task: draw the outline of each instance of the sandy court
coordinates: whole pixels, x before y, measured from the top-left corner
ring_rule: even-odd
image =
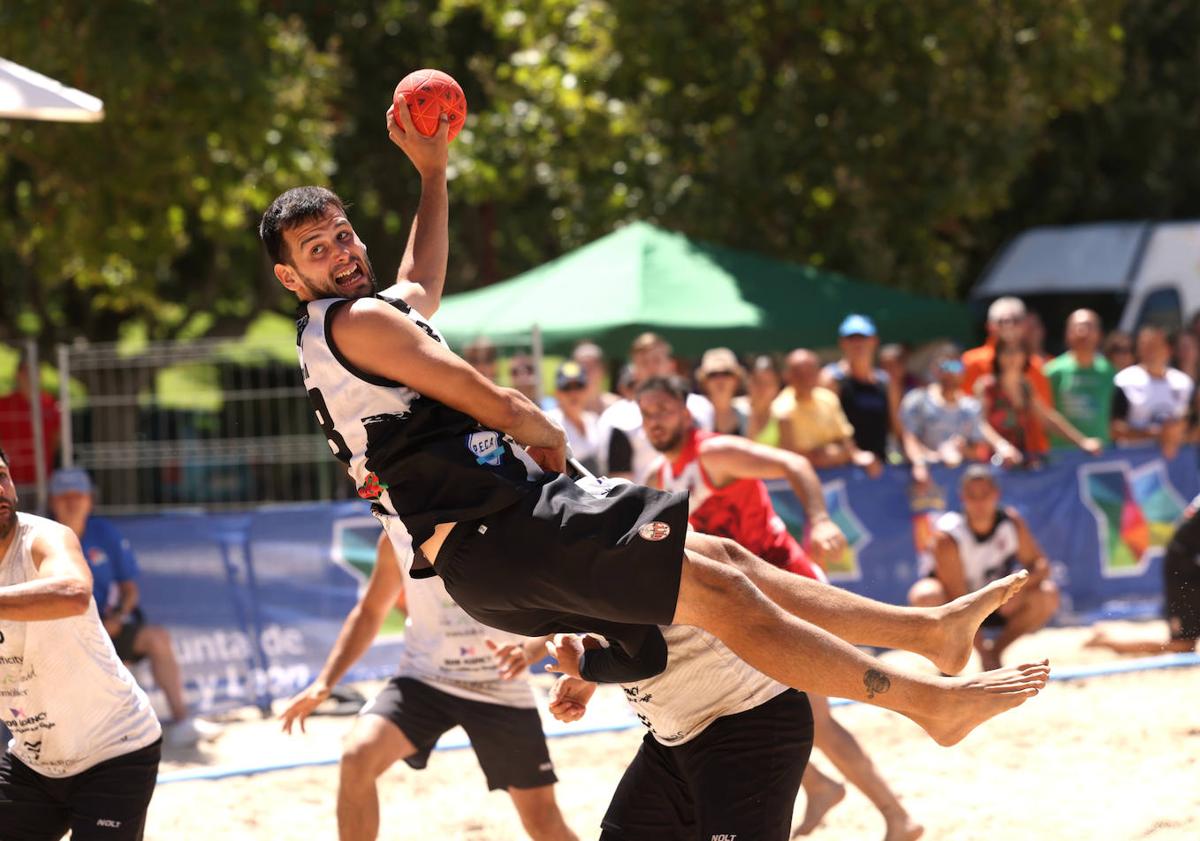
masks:
[[[927,826],[927,839],[1147,839],[1178,841],[1200,839],[1200,719],[1200,668],[1179,668],[1056,683],[1026,705],[987,724],[953,749],[939,748],[906,718],[861,705],[839,708],[837,715],[862,741],[915,817]],[[329,765],[208,781],[160,785],[149,813],[148,841],[207,839],[335,839],[336,766]],[[428,769],[417,773],[400,764],[385,775],[380,786],[383,839],[463,839],[495,841],[526,838],[505,793],[488,793],[470,750],[435,752]],[[609,796],[642,735],[640,729],[550,740],[560,780],[558,798],[570,823],[583,839],[594,838]],[[275,721],[246,720],[233,724],[217,743],[192,754],[167,753],[163,771],[335,756],[349,717],[312,718],[307,736],[284,737]],[[1021,641],[1005,660],[1010,663],[1049,656],[1056,667],[1114,661],[1114,656],[1081,648],[1087,630],[1058,628]],[[833,839],[882,838],[882,820],[862,795],[853,789],[811,837]],[[827,760],[814,754],[823,769],[837,777]],[[623,704],[619,696],[608,696],[605,703]],[[802,815],[803,794],[796,805]]]

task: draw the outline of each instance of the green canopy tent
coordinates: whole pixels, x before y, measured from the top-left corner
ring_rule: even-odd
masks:
[[[722,344],[738,352],[787,350],[799,346],[823,347],[835,344],[837,324],[850,312],[868,313],[875,321],[883,340],[919,343],[939,336],[965,342],[971,335],[971,319],[964,304],[917,295],[750,253],[701,243],[645,223],[635,223],[505,282],[445,298],[434,322],[457,348],[482,335],[501,345],[527,343],[536,324],[547,353],[567,353],[574,342],[589,337],[614,356],[623,356],[632,338],[649,329],[665,336],[680,354],[695,355]]]

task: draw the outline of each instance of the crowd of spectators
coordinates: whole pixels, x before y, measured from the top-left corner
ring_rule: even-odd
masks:
[[[950,345],[930,346],[917,353],[896,342],[881,346],[876,325],[868,314],[848,314],[838,328],[838,356],[825,362],[813,348],[795,348],[781,359],[765,354],[742,358],[726,347],[708,349],[693,367],[676,357],[666,340],[649,332],[633,341],[625,365],[611,368],[597,344],[583,341],[557,372],[554,395],[547,402],[568,431],[574,451],[592,468],[637,480],[654,453],[645,440],[633,391],[650,376],[690,375],[694,388],[688,405],[699,428],[737,435],[804,454],[818,468],[857,466],[875,478],[887,464],[908,466],[915,486],[928,485],[930,465],[986,462],[1004,468],[1036,468],[1056,449],[1077,448],[1093,455],[1113,446],[1155,442],[1169,458],[1186,442],[1200,439],[1194,380],[1200,369],[1200,316],[1176,336],[1150,324],[1133,336],[1113,329],[1106,335],[1098,314],[1081,308],[1062,325],[1064,353],[1051,359],[1045,356],[1046,326],[1015,297],[996,300],[988,309],[984,344],[964,351]],[[496,352],[486,341],[469,344],[464,356],[489,377],[496,377]],[[532,365],[527,355],[509,359],[509,382],[531,395]],[[605,389],[613,372],[614,393]]]

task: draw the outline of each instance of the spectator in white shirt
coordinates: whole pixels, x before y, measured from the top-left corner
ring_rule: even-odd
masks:
[[[560,365],[556,374],[555,385],[556,407],[547,411],[547,415],[565,430],[568,442],[576,458],[591,471],[599,473],[599,447],[600,437],[598,425],[598,415],[586,408],[588,397],[588,377],[583,367],[575,360],[567,360]]]
[[[1147,325],[1138,331],[1136,344],[1138,363],[1122,370],[1116,374],[1111,427],[1113,440],[1122,445],[1150,441],[1157,442],[1166,458],[1174,458],[1185,438],[1187,417],[1194,389],[1193,379],[1169,364],[1171,348],[1166,331],[1162,327]]]

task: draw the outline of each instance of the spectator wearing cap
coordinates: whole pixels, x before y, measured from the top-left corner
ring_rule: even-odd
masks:
[[[593,342],[585,341],[575,345],[571,358],[582,366],[588,378],[588,386],[586,392],[586,409],[599,415],[621,398],[618,394],[604,390],[606,372],[604,356],[601,348]]]
[[[809,349],[796,349],[789,354],[786,361],[785,377],[788,384],[772,403],[772,412],[779,424],[781,447],[803,455],[817,468],[841,466],[852,463],[865,469],[874,478],[882,474],[882,463],[872,452],[859,449],[854,440],[854,430],[844,413],[837,395],[825,388],[819,386],[820,366],[817,356]]]
[[[1050,577],[1049,562],[1021,516],[1015,509],[1000,506],[1001,494],[996,475],[985,465],[976,464],[966,468],[960,484],[961,512],[946,512],[935,521],[932,558],[923,559],[922,577],[909,589],[908,601],[912,606],[929,607],[941,605],[1022,568],[1029,570],[1029,579],[1015,596],[984,620],[981,628],[996,631],[994,639],[982,632],[976,635],[975,646],[982,658],[983,668],[988,670],[1000,667],[1002,654],[1015,640],[1044,626],[1057,610],[1060,599],[1058,588]]]
[[[1098,314],[1089,309],[1078,309],[1068,317],[1065,327],[1066,352],[1045,364],[1044,371],[1052,387],[1055,409],[1085,435],[1100,440],[1104,446],[1110,445],[1110,422],[1112,401],[1115,388],[1113,365],[1098,352],[1101,339],[1101,323]],[[1052,430],[1050,443],[1055,447],[1062,447],[1072,442]]]
[[[714,348],[705,352],[696,373],[701,390],[714,407],[714,431],[718,433],[746,436],[749,417],[745,409],[736,403],[735,398],[744,387],[746,375],[735,354],[729,348]]]
[[[1167,458],[1174,458],[1186,436],[1186,422],[1194,391],[1194,383],[1185,373],[1169,365],[1171,350],[1166,331],[1159,326],[1145,325],[1138,331],[1136,344],[1138,363],[1125,368],[1116,375],[1111,424],[1111,433],[1114,441],[1125,444],[1155,441]]]
[[[928,464],[941,463],[955,468],[982,444],[990,446],[1005,463],[1014,464],[1021,460],[1021,454],[1006,441],[983,419],[981,406],[977,399],[964,393],[961,389],[963,366],[954,348],[944,348],[935,353],[931,361],[931,384],[925,388],[912,390],[902,400],[900,410],[904,451],[912,467],[912,476],[915,484],[922,486],[929,482]]]
[[[51,395],[41,390],[40,384],[31,380],[26,354],[21,351],[14,374],[16,390],[0,397],[0,444],[10,456],[10,475],[18,488],[35,484],[37,474],[33,425],[32,400],[37,399],[40,403],[42,434],[42,458],[47,474],[52,470],[59,443],[61,417],[57,402]]]
[[[166,697],[173,720],[165,726],[164,741],[175,746],[191,746],[201,738],[215,735],[215,725],[191,717],[183,692],[181,671],[173,651],[169,632],[162,626],[147,624],[140,605],[137,562],[129,542],[109,520],[93,514],[94,488],[89,474],[81,468],[56,470],[49,482],[50,509],[55,519],[76,533],[93,577],[93,595],[105,629],[112,639],[117,654],[125,663],[135,663],[148,658],[153,678]]]
[[[545,413],[565,430],[568,443],[577,459],[594,474],[599,472],[599,448],[600,438],[597,414],[587,409],[587,395],[588,381],[586,372],[580,364],[573,360],[565,360],[557,370],[555,380],[555,393],[557,405]]]
[[[859,449],[873,453],[881,462],[886,461],[889,432],[900,438],[898,415],[900,383],[893,383],[887,373],[874,365],[878,341],[875,324],[868,316],[853,314],[846,317],[839,327],[839,345],[843,358],[825,367],[819,384],[838,395],[842,408],[854,431],[854,440]]]
[[[969,350],[963,353],[964,373],[963,387],[968,393],[977,394],[976,386],[979,379],[994,372],[997,341],[1003,340],[1010,344],[1026,346],[1028,325],[1026,307],[1019,298],[1007,296],[997,299],[988,308],[987,325],[988,338],[984,345]],[[1037,355],[1030,355],[1026,376],[1032,388],[1046,406],[1054,406],[1052,390],[1043,370],[1043,358]],[[1047,452],[1049,444],[1044,430],[1038,425],[1030,430],[1032,437],[1028,443],[1028,451],[1038,453]]]

